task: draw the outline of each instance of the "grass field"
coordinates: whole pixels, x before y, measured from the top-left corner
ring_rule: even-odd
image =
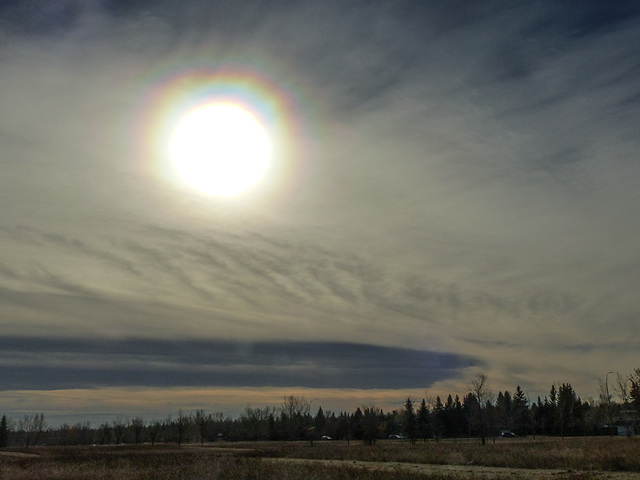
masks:
[[[572,480],[609,478],[640,479],[640,439],[599,437],[595,438],[537,439],[500,439],[483,447],[476,441],[447,441],[412,444],[395,441],[381,441],[373,446],[342,442],[316,442],[312,447],[308,442],[280,443],[273,442],[228,444],[218,443],[202,447],[193,445],[180,447],[168,445],[154,446],[44,447],[0,451],[0,480],[64,479],[68,480],[91,479],[138,479],[265,480],[286,479],[290,480],[353,479],[367,480],[512,478],[559,478]]]

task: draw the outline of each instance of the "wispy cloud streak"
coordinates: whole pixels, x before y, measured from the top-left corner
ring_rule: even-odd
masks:
[[[5,113],[0,117],[0,298],[2,331],[12,335],[80,336],[250,342],[271,341],[364,344],[453,354],[476,359],[468,372],[481,365],[505,389],[518,380],[531,391],[546,391],[543,376],[557,364],[575,385],[592,388],[597,369],[630,370],[638,336],[638,217],[640,62],[640,8],[632,2],[545,2],[529,3],[453,1],[418,3],[412,1],[308,4],[251,1],[243,5],[193,0],[185,2],[61,1],[35,9],[36,1],[0,3],[0,102]],[[276,195],[252,194],[225,200],[202,197],[160,171],[157,160],[137,143],[143,98],[162,87],[158,72],[178,73],[205,66],[213,68],[230,64],[247,66],[270,79],[297,108],[300,131],[309,136],[294,159],[296,178]],[[106,376],[116,382],[119,368]],[[296,379],[297,372],[279,378]]]

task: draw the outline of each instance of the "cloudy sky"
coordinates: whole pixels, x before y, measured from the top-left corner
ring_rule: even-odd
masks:
[[[640,6],[637,2],[563,1],[322,1],[0,0],[0,408],[11,417],[42,410],[50,419],[94,419],[110,415],[162,416],[195,407],[235,414],[247,406],[278,405],[286,394],[298,394],[336,411],[371,402],[397,409],[407,396],[464,394],[473,374],[485,372],[494,391],[521,387],[532,398],[546,395],[552,382],[570,382],[582,397],[597,396],[598,380],[611,370],[625,374],[640,366],[640,188]],[[271,162],[260,182],[243,193],[223,197],[207,195],[185,182],[167,160],[167,142],[179,108],[204,102],[221,90],[257,110],[273,145]]]

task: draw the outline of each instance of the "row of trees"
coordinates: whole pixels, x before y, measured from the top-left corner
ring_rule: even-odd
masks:
[[[419,439],[450,437],[480,437],[482,444],[486,443],[487,437],[494,437],[507,431],[519,435],[582,435],[603,433],[603,422],[606,417],[606,412],[580,399],[570,384],[552,385],[548,396],[531,404],[519,385],[512,395],[508,390],[494,395],[486,389],[486,377],[482,376],[475,380],[476,389],[462,398],[449,395],[443,403],[439,396],[430,401],[424,399],[416,410],[410,398],[404,403],[404,435],[413,441]]]
[[[494,436],[506,431],[521,435],[588,435],[625,433],[631,435],[640,430],[640,367],[629,375],[616,374],[615,382],[610,391],[606,375],[600,384],[599,400],[583,401],[569,383],[552,384],[548,395],[531,403],[518,384],[513,395],[508,390],[494,395],[488,387],[487,377],[481,373],[471,381],[468,394],[462,398],[449,395],[443,403],[440,397],[424,400],[416,410],[411,399],[407,399],[404,408],[404,433],[409,439],[469,436],[479,436],[484,445],[488,436]]]
[[[17,421],[17,426],[7,418],[4,414],[0,420],[0,447],[6,447],[10,445],[12,434],[14,430],[19,433],[20,443],[27,447],[36,445],[44,433],[47,427],[43,414],[39,413],[32,416],[26,415]]]
[[[312,442],[325,437],[336,439],[357,440],[372,444],[378,439],[390,436],[407,438],[411,441],[446,438],[479,437],[483,443],[505,431],[521,435],[579,435],[612,434],[614,423],[624,424],[629,432],[637,430],[640,413],[640,368],[627,376],[618,375],[610,393],[607,381],[602,384],[599,401],[583,401],[570,384],[552,385],[547,396],[532,402],[518,385],[513,393],[505,390],[495,394],[489,389],[487,377],[481,374],[472,379],[468,393],[462,397],[449,395],[444,399],[427,395],[419,403],[408,397],[402,408],[387,413],[375,405],[360,406],[353,412],[325,412],[321,406],[312,414],[311,401],[299,396],[287,396],[279,407],[252,408],[248,405],[237,419],[226,417],[220,412],[208,413],[201,409],[189,414],[180,411],[174,418],[146,421],[140,417],[130,419],[118,418],[94,428],[87,421],[48,429],[43,414],[26,415],[15,423],[3,416],[0,425],[0,447],[11,445],[31,446],[40,443],[64,445],[174,442],[180,444],[187,442],[284,440],[307,440]]]

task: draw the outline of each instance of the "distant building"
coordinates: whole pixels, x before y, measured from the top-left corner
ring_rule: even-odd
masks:
[[[633,409],[625,409],[620,411],[617,419],[614,423],[614,427],[616,428],[616,432],[618,436],[631,436],[635,435],[638,430],[639,421],[638,412]]]

